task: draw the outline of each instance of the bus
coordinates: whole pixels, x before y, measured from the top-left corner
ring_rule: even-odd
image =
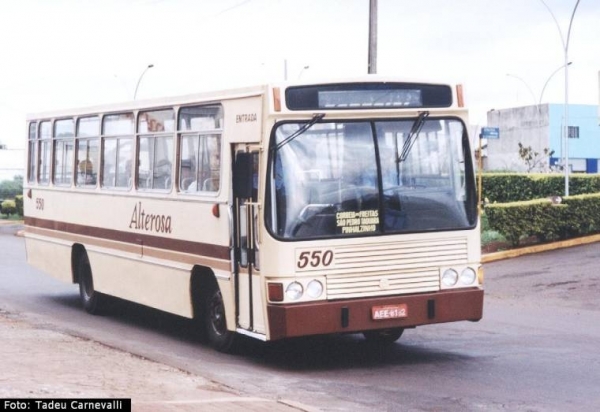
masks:
[[[27,176],[24,183],[25,237],[28,263],[57,278],[79,285],[80,300],[87,313],[101,313],[112,296],[199,321],[190,323],[201,329],[210,345],[220,351],[230,351],[242,335],[265,341],[314,335],[362,333],[369,342],[394,343],[408,327],[483,318],[483,272],[481,262],[479,215],[473,157],[468,134],[468,110],[464,107],[461,86],[412,81],[376,76],[341,81],[283,83],[28,115]]]

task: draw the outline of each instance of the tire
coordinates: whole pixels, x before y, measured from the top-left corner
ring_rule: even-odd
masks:
[[[78,280],[79,284],[80,300],[85,311],[94,315],[102,314],[104,296],[101,293],[94,290],[93,279],[91,268],[87,254],[83,253],[79,258],[77,266]]]
[[[228,330],[227,327],[224,304],[221,292],[217,284],[214,281],[208,288],[203,299],[203,322],[205,329],[205,335],[210,345],[215,349],[220,352],[228,353],[234,350],[236,339],[236,333]]]
[[[402,328],[395,328],[393,329],[388,329],[367,331],[363,332],[363,335],[367,341],[367,342],[380,345],[390,345],[397,341],[402,335],[405,330]]]

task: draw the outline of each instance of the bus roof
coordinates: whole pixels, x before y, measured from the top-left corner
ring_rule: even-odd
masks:
[[[208,103],[247,97],[265,95],[271,96],[274,89],[284,92],[289,88],[316,87],[357,84],[372,84],[376,83],[383,84],[393,83],[398,84],[410,84],[446,86],[451,89],[453,103],[445,108],[456,108],[461,96],[457,96],[457,89],[452,88],[448,83],[435,82],[376,75],[368,75],[359,77],[303,81],[287,81],[267,83],[253,86],[201,92],[183,95],[129,101],[91,106],[31,113],[27,115],[27,121],[52,118],[89,115],[99,113],[106,113],[138,110],[152,108],[157,108],[176,105],[186,105],[196,103]]]

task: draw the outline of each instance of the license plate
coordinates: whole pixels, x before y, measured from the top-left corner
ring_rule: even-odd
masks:
[[[408,317],[408,311],[407,304],[398,304],[394,305],[376,306],[372,307],[372,320],[380,320],[393,319],[404,318]]]

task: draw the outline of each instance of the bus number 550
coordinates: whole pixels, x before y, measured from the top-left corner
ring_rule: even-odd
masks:
[[[321,266],[325,267],[330,266],[333,261],[333,250],[327,250],[323,251],[321,250],[316,250],[312,251],[307,251],[301,252],[299,256],[297,261],[297,265],[298,269],[303,269],[309,267],[315,268]]]

